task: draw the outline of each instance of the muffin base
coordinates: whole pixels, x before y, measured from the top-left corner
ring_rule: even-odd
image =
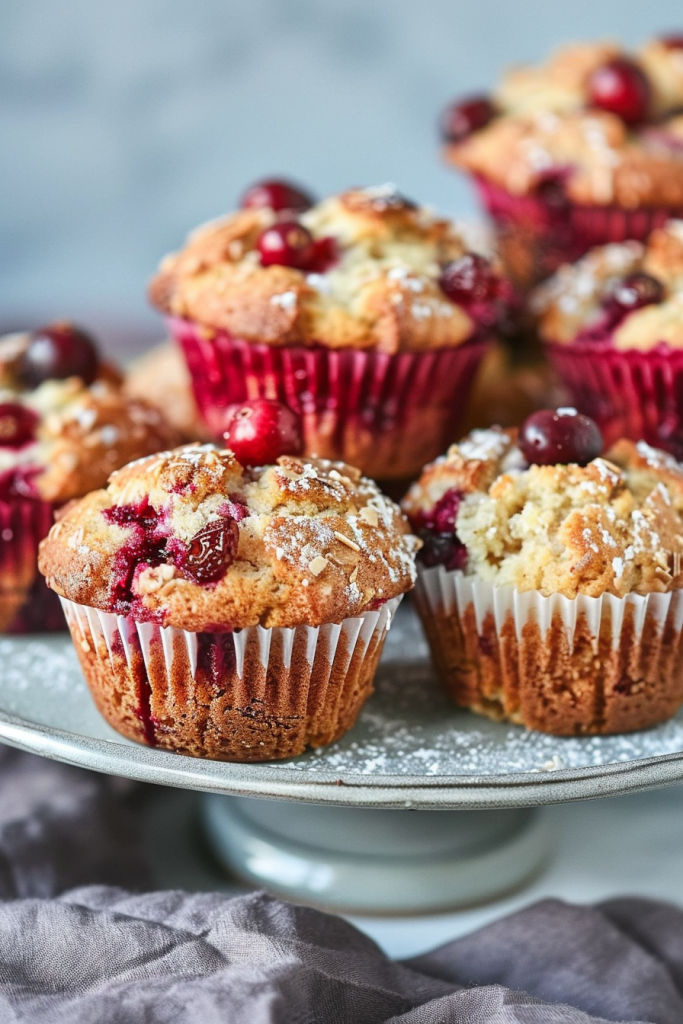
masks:
[[[436,672],[455,703],[495,719],[505,719],[545,733],[561,736],[622,733],[650,727],[671,718],[683,703],[683,594],[678,592],[621,598],[546,598],[534,591],[522,594],[509,587],[495,587],[440,568],[421,571],[416,592],[418,608],[427,635]]]
[[[39,543],[47,534],[54,521],[53,505],[36,498],[16,496],[8,500],[0,500],[0,633],[18,633],[44,631],[65,627],[56,596],[49,591],[38,571],[37,564]]]
[[[683,216],[683,210],[657,207],[629,209],[616,206],[581,205],[568,202],[551,203],[545,200],[541,194],[516,195],[481,177],[475,177],[474,182],[479,198],[495,227],[498,249],[509,276],[520,289],[527,290],[554,273],[563,263],[574,262],[594,246],[631,239],[643,242],[654,229],[662,226],[669,218]]]
[[[378,480],[412,478],[456,438],[475,374],[492,340],[476,338],[454,348],[391,355],[376,351],[334,350],[296,346],[278,347],[238,340],[224,331],[209,332],[184,319],[168,318],[169,329],[182,348],[191,374],[196,402],[211,434],[221,438],[228,406],[260,398],[280,400],[301,416],[306,454],[343,461],[360,468],[364,474]]]
[[[243,762],[283,759],[303,753],[305,749],[333,742],[351,728],[373,688],[373,680],[389,624],[401,598],[394,598],[375,612],[320,627],[301,626],[290,629],[253,627],[234,633],[191,633],[170,627],[165,628],[62,601],[84,675],[100,712],[117,731],[140,743],[193,756]]]
[[[607,334],[604,341],[577,341],[567,345],[549,344],[545,346],[550,360],[568,390],[576,407],[597,421],[607,446],[622,437],[645,441],[652,445],[669,451],[678,459],[683,458],[683,351],[661,344],[649,351],[615,350]]]

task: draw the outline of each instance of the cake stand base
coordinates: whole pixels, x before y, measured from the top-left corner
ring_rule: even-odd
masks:
[[[345,912],[397,914],[429,912],[470,905],[498,897],[531,879],[546,860],[551,845],[541,809],[530,808],[481,811],[417,811],[335,807],[207,794],[203,804],[205,828],[213,850],[224,865],[241,878],[291,900]]]

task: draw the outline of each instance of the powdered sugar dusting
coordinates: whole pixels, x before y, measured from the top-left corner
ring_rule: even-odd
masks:
[[[683,751],[683,713],[659,727],[631,734],[605,737],[560,738],[489,720],[455,707],[442,691],[429,664],[427,646],[414,612],[405,601],[386,640],[384,655],[376,682],[376,693],[366,705],[356,727],[339,742],[278,766],[307,772],[327,772],[380,777],[386,775],[434,777],[445,776],[493,776],[532,772],[541,773],[615,763]]]

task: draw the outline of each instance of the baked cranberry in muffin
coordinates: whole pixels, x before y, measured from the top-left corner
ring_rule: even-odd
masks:
[[[252,206],[194,231],[183,250],[166,258],[150,286],[150,301],[168,316],[171,331],[183,347],[201,411],[216,438],[221,436],[226,407],[257,398],[281,401],[302,417],[306,454],[345,459],[373,477],[400,478],[415,472],[455,435],[460,410],[485,346],[514,300],[496,265],[469,251],[452,225],[387,186],[353,190],[327,199],[296,215],[266,206]]]
[[[342,463],[283,456],[266,467],[243,467],[231,451],[208,446],[189,446],[138,461],[113,474],[107,487],[77,501],[53,528],[41,549],[40,565],[50,587],[63,596],[80,660],[99,707],[115,727],[134,739],[193,754],[226,759],[259,760],[298,754],[307,746],[328,742],[349,728],[370,691],[383,636],[398,598],[413,585],[416,541],[399,509],[355,469]]]

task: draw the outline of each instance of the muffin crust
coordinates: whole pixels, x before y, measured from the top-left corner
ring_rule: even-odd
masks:
[[[683,138],[683,62],[681,51],[654,40],[628,57],[637,63],[649,81],[652,94],[647,124],[630,129],[615,113],[589,108],[588,82],[592,72],[609,61],[626,55],[616,44],[605,42],[572,44],[556,51],[540,66],[515,68],[505,75],[492,97],[499,114],[487,125],[463,141],[446,147],[446,160],[517,195],[529,194],[555,174],[572,203],[590,205],[614,205],[631,210],[640,206],[672,208],[683,207],[683,161],[681,145]]]
[[[314,273],[278,265],[262,266],[256,246],[260,234],[278,218],[271,209],[247,209],[203,226],[191,234],[184,249],[165,258],[148,291],[152,303],[165,314],[191,320],[207,329],[207,337],[221,329],[240,339],[275,346],[323,346],[333,349],[375,349],[383,352],[416,351],[460,345],[471,337],[477,327],[466,311],[447,299],[437,283],[442,263],[461,257],[467,249],[451,224],[403,199],[392,184],[368,189],[355,189],[325,200],[301,215],[300,220],[317,241],[328,239],[337,254],[330,266]]]
[[[54,527],[41,548],[40,567],[50,587],[76,603],[194,631],[240,629],[252,625],[273,626],[319,625],[358,615],[411,588],[414,581],[414,553],[419,545],[398,508],[352,467],[323,460],[281,457],[275,466],[245,470],[229,451],[207,446],[189,446],[138,461],[113,474],[107,489],[94,492],[72,506]],[[208,549],[231,544],[233,553],[221,572],[202,577],[191,554],[205,543]],[[145,528],[153,539],[148,550],[137,539]],[[128,581],[123,598],[117,587],[122,576]]]

